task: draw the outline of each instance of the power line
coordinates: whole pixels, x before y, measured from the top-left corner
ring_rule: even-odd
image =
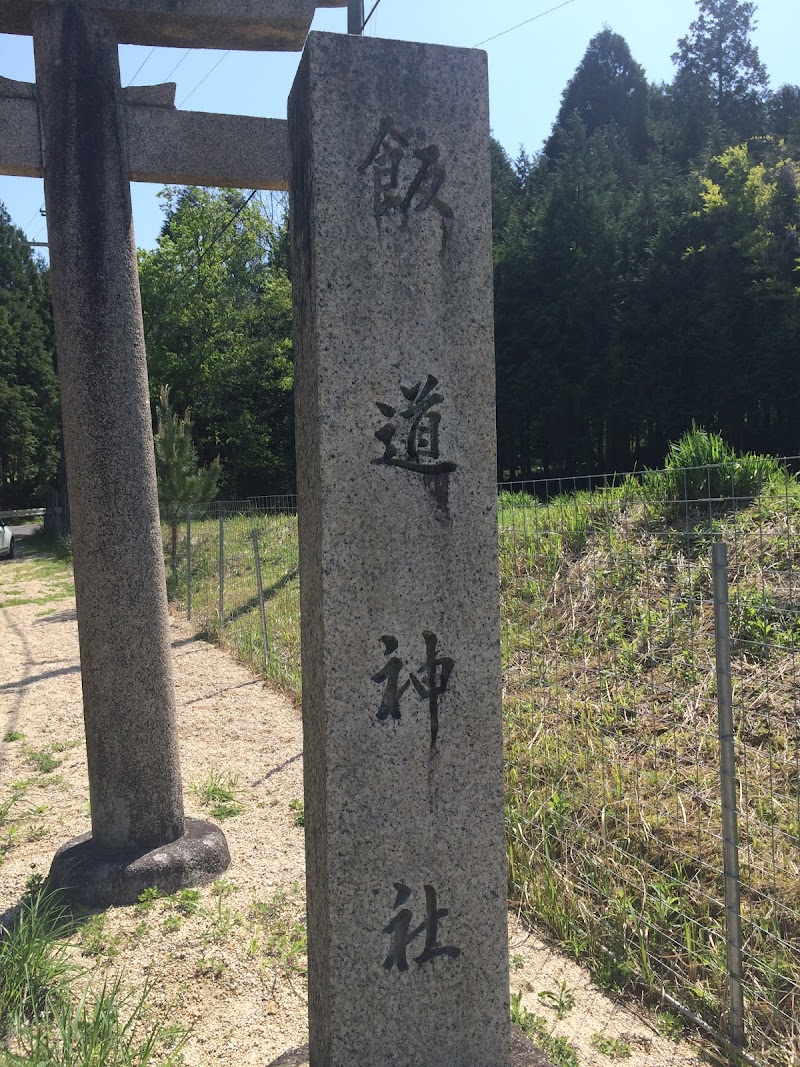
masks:
[[[472,46],[477,48],[489,43],[511,32],[538,20],[575,2],[575,0],[564,0],[566,1],[542,12],[526,20],[496,34]]]
[[[127,84],[130,86],[135,80],[145,65],[149,60],[152,56],[155,51],[157,46],[154,46],[147,55],[140,65],[133,76]]]
[[[212,239],[209,245],[203,248],[194,263],[183,277],[172,288],[172,294],[177,293],[193,274],[197,276],[201,264],[235,221],[239,215],[257,194],[258,190],[254,189],[232,214],[225,224]]]
[[[35,219],[43,210],[45,206],[43,203],[40,208],[36,210],[30,220],[26,224],[23,228],[23,232],[28,230],[31,225]]]
[[[361,34],[372,17],[379,5],[382,0],[375,0],[374,4],[361,27]]]
[[[165,81],[169,81],[172,76],[177,70],[188,56],[191,53],[192,49],[188,48],[182,57],[165,78]]]
[[[230,53],[232,50],[229,49],[222,55],[206,74],[184,98],[179,102],[178,107],[182,107],[186,102],[210,76]]]

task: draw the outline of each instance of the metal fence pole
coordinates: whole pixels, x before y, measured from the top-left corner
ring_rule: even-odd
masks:
[[[724,852],[724,877],[729,1009],[729,1037],[735,1048],[743,1048],[745,1043],[743,987],[743,964],[736,786],[732,689],[727,545],[723,542],[715,542],[712,548],[712,564],[715,636],[716,675],[719,716],[720,772]]]
[[[186,517],[186,614],[187,620],[191,620],[192,600],[192,566],[191,543],[191,511],[189,510]]]
[[[219,603],[218,607],[219,615],[219,626],[221,634],[224,627],[224,574],[225,568],[224,545],[224,518],[221,512],[219,518]]]
[[[270,654],[266,622],[261,568],[259,546],[258,530],[254,529],[252,533],[259,604],[264,655],[264,663],[265,671],[268,667]]]

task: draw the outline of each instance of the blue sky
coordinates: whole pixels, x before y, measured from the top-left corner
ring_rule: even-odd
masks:
[[[366,32],[370,35],[472,47],[501,33],[483,46],[489,55],[492,124],[495,135],[513,157],[521,146],[535,152],[549,132],[564,87],[580,61],[589,39],[606,25],[624,36],[652,82],[671,79],[673,68],[670,57],[695,15],[695,0],[575,0],[507,33],[502,32],[555,6],[564,0],[504,0],[488,5],[485,0],[381,0]],[[285,117],[286,100],[299,59],[299,54],[223,52],[158,48],[123,46],[120,50],[122,84],[151,84],[169,79],[177,82],[177,103],[193,110]],[[759,0],[755,40],[774,87],[787,82],[800,83],[797,43],[800,33],[800,2],[796,0]],[[46,222],[38,213],[43,201],[42,182],[32,179],[0,177],[0,201],[31,239],[46,240]],[[137,242],[148,248],[154,244],[162,219],[154,185],[132,184]],[[33,52],[30,38],[0,34],[0,75],[33,81]],[[345,32],[345,9],[320,9],[313,28]]]

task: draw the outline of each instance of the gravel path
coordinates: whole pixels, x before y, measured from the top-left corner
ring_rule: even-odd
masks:
[[[217,648],[197,637],[177,616],[171,626],[187,814],[209,817],[197,789],[213,774],[234,780],[242,812],[222,822],[234,861],[222,881],[181,902],[172,898],[92,916],[74,940],[74,954],[91,973],[122,974],[127,985],[153,982],[152,1006],[193,1029],[185,1054],[186,1066],[241,1065],[303,1067],[307,1064],[306,993],[302,931],[304,904],[303,833],[298,805],[302,794],[302,733],[299,709]],[[14,821],[0,831],[0,913],[16,904],[32,871],[45,873],[54,852],[63,841],[88,829],[88,801],[75,606],[68,592],[69,572],[27,557],[0,564],[0,737],[17,739],[0,741],[0,804],[15,790]],[[659,1037],[652,1019],[640,1018],[593,987],[583,969],[511,919],[512,991],[522,991],[524,1005],[576,1045],[580,1067],[600,1067],[615,1061],[592,1046],[592,1035],[603,1034],[629,1048],[629,1067],[685,1067],[698,1062],[697,1049]],[[574,997],[574,1006],[561,1021],[538,993],[563,987]]]

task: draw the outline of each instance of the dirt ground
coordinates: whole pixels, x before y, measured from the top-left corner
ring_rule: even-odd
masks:
[[[304,845],[302,824],[302,736],[300,710],[214,646],[197,637],[183,619],[173,617],[171,627],[187,815],[210,817],[202,792],[212,774],[231,785],[241,812],[223,819],[233,863],[222,881],[182,898],[160,899],[92,915],[74,938],[72,953],[94,982],[121,972],[131,987],[151,981],[153,1007],[192,1029],[184,1056],[188,1067],[259,1064],[269,1067],[304,1067],[307,1063],[306,987],[303,930],[304,900]],[[0,806],[11,794],[17,798],[0,838],[0,915],[18,902],[31,873],[45,873],[57,846],[90,827],[75,606],[67,569],[39,563],[23,552],[15,560],[0,562]],[[521,991],[523,1005],[574,1044],[581,1067],[600,1067],[619,1060],[633,1067],[684,1067],[704,1061],[698,1044],[664,1037],[658,1032],[671,1022],[611,999],[591,984],[587,972],[510,916],[511,993]]]

